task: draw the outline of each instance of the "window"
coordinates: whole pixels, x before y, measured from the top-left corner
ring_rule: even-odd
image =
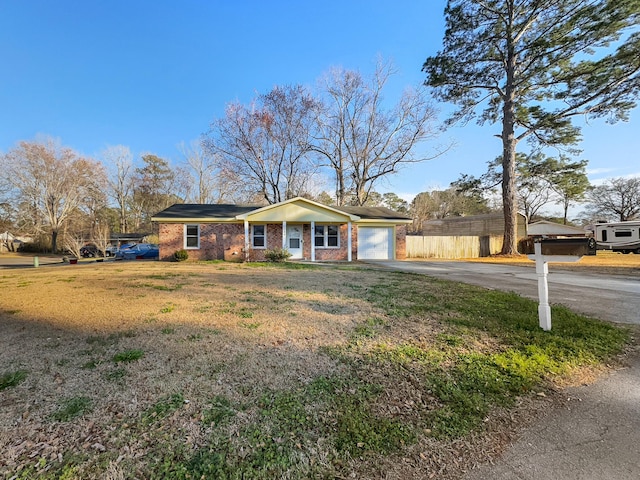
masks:
[[[254,248],[266,248],[266,225],[252,225],[252,244]]]
[[[314,244],[316,247],[333,248],[339,248],[339,227],[336,225],[316,225],[314,232]]]
[[[632,237],[632,231],[630,230],[617,230],[619,231],[615,231],[614,236],[617,237]]]
[[[184,241],[185,249],[199,249],[199,242],[200,238],[199,229],[199,225],[185,225],[185,234]]]

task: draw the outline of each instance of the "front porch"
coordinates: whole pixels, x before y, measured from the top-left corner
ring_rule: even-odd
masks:
[[[291,253],[291,259],[314,261],[329,261],[336,260],[349,262],[353,260],[355,244],[353,239],[357,231],[351,222],[343,223],[320,223],[313,221],[305,223],[283,221],[279,223],[253,223],[245,220],[244,225],[245,251],[245,259],[251,261],[264,261],[266,250],[284,249]]]

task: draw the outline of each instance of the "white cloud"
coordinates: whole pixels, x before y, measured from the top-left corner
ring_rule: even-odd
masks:
[[[586,170],[586,174],[589,175],[597,175],[604,174],[612,172],[616,170],[615,168],[595,168],[591,169],[587,168]]]

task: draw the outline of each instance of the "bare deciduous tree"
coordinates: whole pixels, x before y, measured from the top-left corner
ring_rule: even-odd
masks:
[[[244,181],[245,185],[261,196],[263,200],[272,204],[304,194],[308,183],[315,168],[308,155],[311,149],[309,139],[318,106],[317,101],[301,86],[276,87],[267,94],[258,96],[249,108],[237,103],[228,105],[225,117],[214,122],[205,139],[204,146],[208,154],[220,156],[223,170],[227,172],[233,172]]]
[[[31,142],[22,141],[4,156],[4,166],[9,178],[21,197],[23,205],[28,205],[34,219],[34,224],[50,232],[53,253],[57,251],[57,237],[66,220],[91,196],[97,172],[101,172],[103,168],[101,164],[93,160],[82,157],[70,148],[61,146],[58,142],[50,138]]]
[[[490,209],[487,204],[486,200],[472,192],[462,191],[454,186],[452,186],[445,190],[435,190],[420,193],[412,200],[410,211],[414,221],[413,231],[421,231],[423,223],[428,220],[468,215],[472,215],[485,213],[489,213]]]
[[[626,178],[622,177],[607,180],[604,184],[595,187],[589,193],[589,198],[592,214],[600,218],[615,221],[627,221],[636,219],[640,217],[640,177],[636,177]]]
[[[349,204],[364,205],[377,182],[388,175],[395,173],[406,164],[421,162],[435,157],[443,151],[428,155],[416,153],[419,142],[436,138],[436,112],[429,103],[423,91],[415,90],[406,90],[394,108],[386,109],[383,100],[383,90],[390,78],[395,72],[390,64],[379,62],[371,80],[365,80],[359,72],[339,69],[335,69],[325,78],[323,88],[326,99],[324,108],[318,117],[318,131],[314,148],[325,160],[334,173],[337,205]]]
[[[192,140],[189,145],[181,143],[178,147],[186,163],[185,172],[191,180],[191,187],[186,193],[187,202],[200,204],[221,203],[233,197],[235,181],[231,178],[230,171],[224,169],[218,154],[211,154],[209,149],[203,148],[202,140]]]
[[[109,147],[102,152],[102,159],[110,173],[109,178],[109,194],[115,203],[118,210],[119,215],[120,233],[128,233],[128,206],[132,202],[133,188],[133,157],[128,146],[118,145]]]

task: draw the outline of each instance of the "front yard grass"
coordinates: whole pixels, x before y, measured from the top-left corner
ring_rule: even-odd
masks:
[[[130,262],[126,264],[87,266],[75,271],[74,282],[65,282],[68,267],[13,271],[4,277],[0,325],[0,420],[0,474],[9,478],[166,478],[170,479],[375,478],[459,478],[467,466],[490,456],[530,416],[554,403],[559,388],[591,377],[622,352],[630,337],[629,330],[576,314],[561,306],[553,306],[554,329],[547,333],[538,328],[537,303],[512,294],[438,280],[424,276],[345,266]]]

